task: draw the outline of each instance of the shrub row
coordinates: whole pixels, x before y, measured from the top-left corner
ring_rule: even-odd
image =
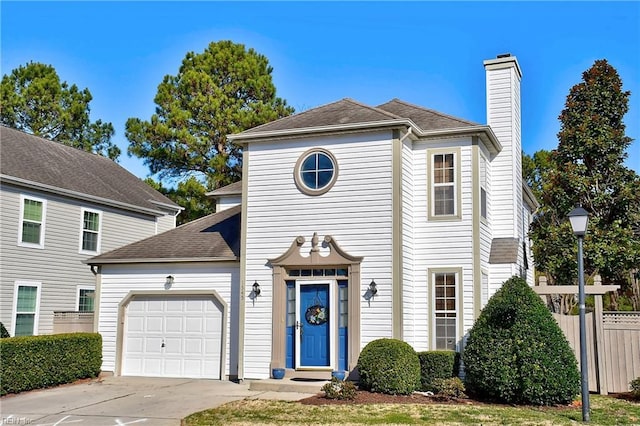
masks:
[[[0,352],[2,356],[2,362],[0,366],[0,395],[54,386],[75,381],[82,378],[97,377],[100,371],[102,360],[102,339],[99,333],[73,333],[67,334],[14,337],[0,339]]]

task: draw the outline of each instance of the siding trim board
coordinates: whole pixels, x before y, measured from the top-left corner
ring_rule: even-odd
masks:
[[[392,138],[392,198],[393,208],[392,213],[393,231],[392,251],[393,255],[392,266],[392,297],[393,337],[397,339],[403,339],[403,268],[402,259],[403,246],[402,194],[402,141],[399,130],[394,130]]]

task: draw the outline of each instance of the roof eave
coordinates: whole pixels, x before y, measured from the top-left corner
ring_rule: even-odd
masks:
[[[126,258],[100,259],[92,258],[83,260],[82,263],[93,266],[96,266],[110,264],[130,264],[153,263],[182,263],[205,262],[236,262],[240,260],[237,256],[223,256],[219,257],[198,257],[176,258]]]
[[[283,139],[286,137],[301,137],[322,134],[368,131],[375,129],[387,129],[412,127],[416,130],[419,128],[410,119],[395,119],[388,120],[358,123],[300,128],[250,133],[243,133],[227,135],[227,138],[237,144],[244,144],[255,141],[268,141],[278,139]]]
[[[524,201],[528,204],[531,209],[532,212],[535,212],[540,206],[540,205],[531,189],[529,187],[523,180],[523,193]]]
[[[498,154],[503,148],[490,126],[483,125],[479,125],[477,126],[468,126],[462,127],[424,131],[420,131],[416,134],[422,138],[433,138],[447,136],[477,136],[482,140],[489,151],[493,155]]]
[[[15,177],[3,174],[0,174],[0,182],[4,182],[32,189],[40,190],[46,192],[58,195],[66,196],[71,198],[89,201],[130,211],[148,214],[154,216],[162,216],[167,215],[165,211],[134,205],[78,192],[41,183]],[[177,206],[172,208],[178,211],[182,209]]]

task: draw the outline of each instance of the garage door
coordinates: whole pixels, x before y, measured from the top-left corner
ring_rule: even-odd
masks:
[[[137,296],[128,304],[125,320],[123,347],[122,375],[136,376],[207,378],[220,379],[222,346],[222,308],[212,296],[173,296],[169,297]]]

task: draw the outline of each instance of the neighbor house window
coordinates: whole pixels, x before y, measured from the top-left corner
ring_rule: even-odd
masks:
[[[436,272],[432,274],[433,296],[433,307],[434,325],[433,329],[435,348],[437,350],[456,350],[458,335],[458,326],[459,312],[457,283],[458,277],[458,273],[454,272]]]
[[[83,312],[94,312],[94,307],[95,291],[94,287],[90,286],[79,286],[77,292],[77,298],[76,311]]]
[[[13,336],[25,336],[37,334],[37,328],[39,304],[40,283],[24,282],[16,282],[15,288],[14,305],[14,319]]]
[[[459,182],[460,177],[459,162],[459,150],[451,152],[437,150],[439,152],[431,152],[428,163],[430,185],[429,208],[429,215],[431,219],[449,219],[453,217],[459,218],[460,193]]]
[[[328,151],[324,149],[316,148],[303,153],[296,163],[294,174],[294,179],[299,189],[304,193],[308,195],[321,195],[330,190],[337,178],[338,172],[337,162],[334,156]]]
[[[19,245],[30,247],[44,248],[44,232],[45,222],[46,200],[25,196],[21,196],[21,211],[20,218]]]
[[[101,221],[101,212],[93,210],[82,209],[82,220],[81,243],[81,252],[90,252],[94,253],[99,251],[100,243]]]

